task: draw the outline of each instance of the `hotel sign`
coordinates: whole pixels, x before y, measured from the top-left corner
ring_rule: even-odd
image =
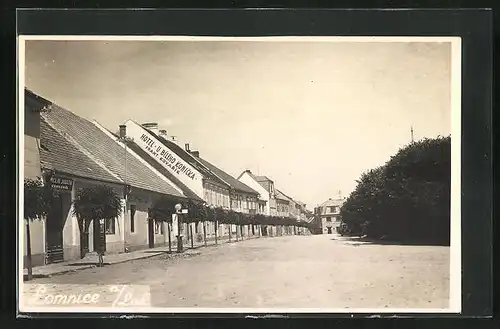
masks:
[[[147,152],[161,163],[166,166],[172,171],[178,175],[184,175],[194,181],[196,177],[196,173],[190,169],[188,165],[185,162],[178,158],[176,154],[172,152],[162,145],[157,144],[154,140],[145,133],[143,133],[137,143],[140,143],[141,145]]]
[[[67,191],[72,191],[73,184],[73,180],[71,179],[54,176],[50,179],[51,188],[58,190]]]

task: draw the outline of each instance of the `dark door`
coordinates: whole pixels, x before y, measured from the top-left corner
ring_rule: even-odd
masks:
[[[85,256],[89,251],[89,236],[88,232],[86,232],[80,231],[81,236],[80,245],[81,254],[81,258],[84,258]]]
[[[148,219],[148,236],[149,248],[154,248],[154,228],[154,220],[152,219]]]
[[[64,261],[63,244],[63,219],[62,196],[56,196],[53,201],[53,206],[47,216],[47,225],[46,229],[47,235],[47,252],[46,256],[48,264],[60,262]]]
[[[94,248],[93,248],[95,252],[100,252],[98,251],[105,252],[106,250],[106,235],[105,226],[105,222],[104,220],[102,224],[100,220],[93,220],[93,242]]]
[[[327,231],[329,231],[326,233],[331,234],[332,234],[332,228],[331,227],[327,227]]]

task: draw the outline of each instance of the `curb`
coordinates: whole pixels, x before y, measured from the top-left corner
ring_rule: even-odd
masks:
[[[72,269],[67,269],[49,274],[33,274],[34,279],[43,278],[49,278],[51,277],[69,273],[76,272],[83,270],[99,267],[96,264],[94,265],[82,265],[81,267]],[[116,261],[108,263],[107,265],[113,265],[120,264],[136,260],[146,259],[158,256],[163,254],[166,252],[158,252],[156,253],[152,254],[130,259]],[[179,254],[172,252],[173,255],[185,255],[190,253],[183,253]],[[202,253],[198,252],[192,254],[196,256]],[[174,256],[170,258],[177,258]],[[25,280],[25,282],[31,282],[26,280]]]
[[[245,239],[236,241],[221,241],[217,244],[212,244],[205,246],[204,245],[196,246],[193,248],[190,247],[186,248],[185,252],[178,254],[174,251],[171,252],[167,251],[160,251],[146,255],[140,256],[136,258],[126,259],[108,263],[108,267],[110,265],[120,264],[136,260],[146,259],[158,256],[167,253],[167,254],[180,255],[187,254],[186,251],[191,250],[196,250],[205,248],[216,247],[226,244],[232,244],[245,241],[264,238],[275,238],[275,236],[272,237],[268,236],[262,236],[258,237],[253,237],[249,239]],[[93,265],[82,265],[81,267],[70,269],[66,269],[56,272],[49,274],[33,274],[33,279],[46,278],[79,271],[98,267],[96,263]],[[201,254],[201,252],[196,252],[192,254],[195,256]],[[22,280],[25,282],[31,282],[26,280]],[[177,257],[175,256],[170,258],[173,259]],[[23,272],[23,278],[26,276]]]

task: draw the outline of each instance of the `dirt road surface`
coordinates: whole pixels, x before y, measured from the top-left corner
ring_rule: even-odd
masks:
[[[357,244],[333,235],[292,236],[256,239],[200,249],[201,254],[177,259],[168,259],[164,255],[100,268],[95,268],[33,281],[29,284],[45,285],[54,291],[67,294],[86,287],[118,284],[143,285],[148,286],[151,294],[150,305],[154,307],[263,308],[447,308],[449,300],[449,247],[366,244]],[[25,288],[25,296],[33,296],[33,288]]]

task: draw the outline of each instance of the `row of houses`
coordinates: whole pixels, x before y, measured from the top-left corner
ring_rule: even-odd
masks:
[[[117,253],[153,247],[165,244],[172,233],[164,224],[148,220],[149,210],[158,198],[165,197],[182,204],[192,200],[239,212],[295,218],[304,222],[310,214],[304,203],[295,200],[274,187],[274,182],[268,177],[255,175],[248,169],[235,178],[202,157],[199,151],[191,150],[189,144],[180,146],[154,123],[140,123],[130,120],[118,126],[116,131],[110,131],[97,122],[85,119],[25,88],[24,179],[40,179],[49,173],[52,178],[50,184],[59,191],[51,211],[44,220],[30,223],[32,260],[34,266],[83,258],[88,253],[94,251],[101,236],[94,234],[96,227],[89,227],[89,240],[81,240],[79,224],[72,211],[72,203],[78,190],[82,188],[104,184],[114,189],[121,198],[123,210],[120,218],[105,221],[105,249],[107,253]],[[216,228],[214,223],[207,223],[206,231],[208,238],[215,238],[216,231],[220,237],[236,233],[236,225],[220,225]],[[263,234],[293,234],[291,227],[267,227]],[[243,234],[250,234],[250,227]]]

